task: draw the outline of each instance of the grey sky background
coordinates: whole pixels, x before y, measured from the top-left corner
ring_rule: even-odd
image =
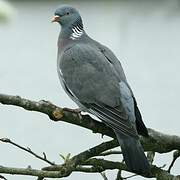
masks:
[[[130,84],[136,97],[145,122],[147,126],[168,134],[173,134],[180,135],[180,118],[179,111],[180,87],[179,76],[180,56],[179,52],[180,42],[180,5],[178,0],[170,1],[134,1],[127,1],[50,1],[44,2],[32,1],[10,1],[15,9],[15,13],[9,23],[0,24],[0,93],[17,95],[34,100],[39,100],[43,99],[48,100],[62,107],[69,107],[74,108],[76,106],[63,91],[60,85],[57,74],[56,69],[57,40],[60,28],[57,24],[51,24],[50,21],[56,7],[64,3],[73,5],[80,10],[84,23],[85,29],[91,37],[111,48],[121,61]],[[0,105],[0,137],[7,137],[22,145],[30,147],[34,151],[38,153],[46,152],[48,158],[53,161],[61,163],[62,161],[59,154],[63,154],[72,153],[73,155],[108,139],[107,137],[101,138],[101,136],[93,134],[89,131],[75,126],[61,122],[56,123],[49,120],[47,116],[34,112],[29,112],[17,107]],[[34,168],[39,168],[48,165],[12,146],[0,143],[0,165],[8,166],[23,167],[30,165]],[[98,174],[90,174],[74,173],[69,177],[63,179],[73,180],[75,179],[98,180],[103,178]],[[167,163],[167,169],[173,154],[167,155],[158,155],[155,161],[160,166]],[[10,180],[34,180],[34,177],[6,176]],[[178,159],[171,173],[179,174],[180,161]],[[115,174],[110,171],[106,174],[111,179],[115,179]],[[112,159],[120,160],[120,156],[116,156]],[[139,177],[134,177],[133,180],[144,179]]]

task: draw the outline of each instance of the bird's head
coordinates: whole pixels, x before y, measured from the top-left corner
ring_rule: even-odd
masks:
[[[75,22],[81,20],[79,21],[83,21],[81,19],[81,17],[78,11],[74,8],[70,6],[66,5],[63,5],[58,8],[56,10],[54,14],[54,16],[51,21],[54,22],[58,22],[62,27],[66,27],[74,23]]]

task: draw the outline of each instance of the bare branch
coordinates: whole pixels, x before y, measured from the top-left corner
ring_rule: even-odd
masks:
[[[68,160],[65,164],[71,164],[71,168],[72,167],[75,169],[76,166],[80,165],[90,158],[96,156],[98,156],[100,153],[109,149],[111,149],[118,146],[117,140],[112,140],[110,141],[109,141],[102,143],[101,144],[87,150],[83,152],[82,152]],[[52,166],[44,167],[43,170],[50,171],[58,171],[61,167],[63,165],[54,165]]]
[[[39,170],[28,168],[18,168],[6,167],[0,166],[0,173],[10,174],[23,175],[27,175],[39,177],[43,178],[47,177],[48,178],[58,178],[65,177],[69,176],[72,172],[72,171],[76,171],[76,169],[72,169],[72,167],[67,165],[62,165],[60,169],[60,166],[58,171],[49,171]],[[99,167],[99,171],[93,171],[96,172],[103,172],[104,170],[113,169],[119,169],[128,171],[128,170],[125,164],[118,162],[109,161],[101,159],[96,159],[94,158],[89,160],[84,164],[87,165],[91,165],[94,167]],[[152,166],[151,171],[151,176],[149,177],[155,177],[160,180],[160,179],[167,180],[179,180],[180,176],[174,176],[170,174],[166,171],[159,168],[155,166]],[[77,167],[77,171],[80,170],[85,171],[85,168],[83,168]]]
[[[37,158],[51,165],[55,165],[55,163],[50,161],[46,158],[45,153],[43,153],[44,157],[39,156],[39,155],[34,152],[29,148],[28,147],[26,148],[20,145],[19,145],[11,140],[7,138],[0,138],[0,141],[6,143],[8,143],[19,148],[20,149],[29,153],[33,155]]]
[[[14,168],[4,167],[0,166],[0,173],[10,174],[14,174],[29,175],[39,177],[40,180],[46,177],[53,178],[59,178],[69,176],[73,171],[90,172],[102,172],[109,169],[113,169],[124,170],[130,172],[124,163],[109,161],[102,159],[96,159],[91,157],[102,155],[107,155],[114,154],[118,153],[119,155],[120,151],[106,151],[118,146],[117,140],[113,140],[99,145],[81,153],[67,160],[68,161],[61,165],[56,165],[52,162],[49,163],[46,157],[46,155],[44,152],[42,157],[31,151],[31,149],[23,147],[13,142],[8,139],[4,139],[4,140],[13,145],[37,157],[42,160],[47,162],[53,166],[46,167],[41,170],[37,170],[29,168]],[[51,120],[58,121],[62,121],[66,122],[86,128],[93,131],[95,133],[99,133],[110,137],[115,138],[115,135],[111,128],[107,127],[101,122],[97,121],[93,119],[88,115],[79,115],[79,112],[61,108],[47,101],[41,101],[37,102],[22,98],[18,96],[12,96],[8,95],[0,94],[0,103],[10,105],[18,106],[30,111],[35,111],[40,112],[49,116]],[[142,143],[145,150],[154,152],[165,153],[169,152],[173,150],[180,150],[180,137],[176,136],[168,135],[161,133],[151,129],[148,129],[150,137],[146,138],[140,137]],[[151,173],[150,177],[155,177],[158,179],[169,180],[174,179],[172,180],[180,179],[179,176],[174,176],[166,171],[160,168],[155,166],[151,166]],[[148,153],[152,163],[154,157],[154,153]],[[170,165],[173,166],[174,162]],[[170,166],[169,172],[171,168]]]
[[[180,151],[178,150],[176,150],[173,154],[173,159],[168,169],[169,174],[171,170],[171,169],[173,166],[175,162],[178,158],[179,156],[180,158]]]
[[[22,98],[18,96],[12,96],[8,95],[0,94],[0,103],[8,105],[13,105],[22,107],[27,110],[40,112],[45,114],[49,116],[52,120],[57,121],[62,121],[77,125],[91,130],[95,133],[98,133],[109,136],[114,138],[115,136],[114,132],[108,127],[104,124],[91,118],[89,115],[82,115],[81,118],[77,114],[61,108],[47,101],[41,101],[37,102]],[[156,131],[151,129],[148,129],[150,136],[149,138],[144,138],[142,137],[140,138],[145,150],[146,151],[150,151],[162,153],[166,153],[176,149],[176,150],[180,150],[180,137],[171,135],[167,135]]]
[[[111,128],[108,127],[103,124],[105,123],[102,123],[93,119],[88,115],[84,115],[80,118],[78,113],[73,112],[72,110],[68,111],[68,108],[61,108],[47,101],[42,100],[38,102],[37,101],[33,101],[23,98],[22,98],[19,96],[14,96],[2,94],[0,94],[0,103],[7,105],[12,105],[21,107],[25,109],[25,110],[32,111],[40,112],[49,116],[50,119],[54,121],[63,121],[72,124],[80,126],[88,129],[93,131],[93,133],[98,133],[112,137],[115,137],[115,135]]]
[[[149,134],[149,138],[145,138],[141,137],[141,143],[142,143],[145,150],[145,151],[149,151],[161,153],[166,153],[176,149],[176,150],[180,150],[180,137],[175,135],[169,135],[156,131],[152,129],[148,129]]]
[[[43,180],[45,178],[43,177],[38,177],[37,180]]]
[[[129,176],[123,178],[124,180],[129,179],[138,175],[136,174]]]
[[[43,168],[43,170],[42,171],[38,170],[34,170],[30,168],[23,169],[15,168],[1,167],[0,169],[0,173],[12,174],[16,174],[27,175],[36,176],[42,179],[42,178],[46,177],[57,178],[65,177],[71,174],[73,172],[71,171],[83,170],[90,171],[90,169],[80,167],[79,165],[88,159],[101,153],[102,152],[115,147],[118,145],[117,140],[112,140],[107,142],[106,142],[99,145],[95,147],[85,151],[75,156],[68,160],[65,164],[59,165],[53,165],[49,167]],[[92,165],[91,171],[101,172],[104,170],[99,168],[101,167],[99,165],[98,169],[96,165]],[[8,139],[4,139],[2,140],[9,143],[9,141],[12,142]],[[50,174],[44,173],[48,171],[50,172],[53,174]],[[54,173],[51,172],[56,172]]]
[[[155,152],[150,151],[148,152],[147,153],[147,158],[150,164],[152,165],[153,161],[154,161],[155,153]]]
[[[100,173],[104,180],[108,180],[107,176],[106,176],[105,172],[102,172]]]
[[[64,167],[62,165],[62,169],[58,171],[47,171],[39,170],[28,168],[18,168],[8,167],[0,166],[0,173],[15,175],[15,174],[18,175],[27,175],[25,176],[29,175],[30,176],[41,177],[42,180],[42,177],[53,178],[58,178],[65,177],[71,174],[72,170],[70,168]]]
[[[4,176],[0,175],[0,179],[7,180]]]
[[[124,170],[130,172],[132,172],[127,169],[127,168],[125,164],[120,162],[108,161],[109,160],[100,159],[92,158],[94,159],[90,159],[85,162],[84,165],[87,165],[98,166],[102,168],[102,170],[110,170],[115,169]],[[155,177],[160,180],[160,179],[162,180],[179,180],[179,176],[175,176],[160,168],[155,166],[151,166],[151,175],[147,178],[151,178]],[[161,178],[162,176],[162,179]]]
[[[98,155],[100,156],[105,156],[117,154],[122,154],[122,152],[120,151],[111,150],[109,151],[104,152],[100,154]]]
[[[122,170],[118,170],[118,171],[117,175],[116,180],[123,180],[122,176],[121,175]]]
[[[121,176],[122,172],[121,168],[120,170],[119,168],[116,178],[116,180],[123,180],[123,177]],[[124,162],[124,158],[121,162],[123,163]]]

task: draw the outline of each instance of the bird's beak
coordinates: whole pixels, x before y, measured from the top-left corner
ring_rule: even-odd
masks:
[[[52,17],[54,18],[51,19],[52,24],[54,22],[59,22],[60,18],[60,16],[56,15]]]

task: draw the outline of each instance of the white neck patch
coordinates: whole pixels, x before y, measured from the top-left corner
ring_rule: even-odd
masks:
[[[82,36],[84,32],[83,33],[83,29],[82,29],[77,26],[73,27],[72,30],[73,32],[70,37],[72,40],[75,40]]]

